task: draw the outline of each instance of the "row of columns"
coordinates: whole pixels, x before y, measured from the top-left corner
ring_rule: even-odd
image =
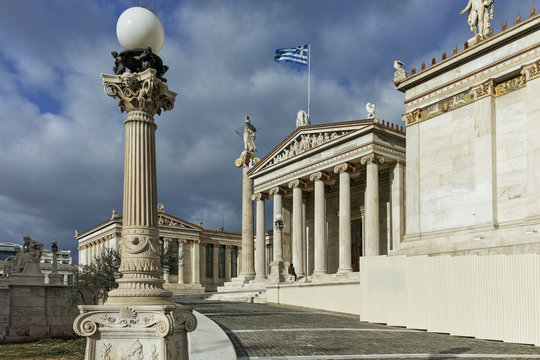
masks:
[[[364,205],[365,211],[365,256],[379,256],[379,187],[378,166],[384,162],[384,158],[373,153],[360,159],[362,165],[366,165],[366,185]],[[339,261],[338,274],[342,274],[352,272],[351,255],[351,207],[350,174],[356,171],[356,167],[349,163],[344,163],[334,167],[334,172],[339,175]],[[310,175],[309,180],[314,183],[314,276],[327,274],[326,221],[325,193],[324,184],[331,176],[323,170]],[[273,197],[275,222],[277,214],[282,214],[282,197],[286,190],[281,187],[276,187],[269,190],[268,195],[261,193],[253,195],[252,200],[256,200],[256,261],[256,278],[260,279],[265,277],[266,270],[265,257],[265,201],[269,196]],[[298,276],[305,276],[304,270],[303,223],[302,211],[303,197],[303,189],[307,186],[306,182],[300,179],[296,179],[288,183],[288,188],[292,190],[292,260]],[[394,249],[398,245],[402,235],[403,219],[403,164],[398,161],[391,176],[393,182],[391,186],[393,203],[398,203],[393,209],[392,223],[399,228],[392,233],[394,239]],[[276,227],[273,234],[273,256],[274,262],[283,262],[282,230]]]
[[[200,241],[196,240],[184,240],[178,239],[178,279],[177,284],[185,284],[184,275],[184,263],[185,247],[191,245],[191,281],[188,283],[195,284],[200,284],[200,275],[199,271],[200,267]],[[164,238],[164,252],[166,252],[168,248],[171,238]],[[168,282],[168,271],[164,269],[164,276],[166,281]]]

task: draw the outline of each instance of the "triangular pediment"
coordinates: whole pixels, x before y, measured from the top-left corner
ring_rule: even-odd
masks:
[[[251,174],[271,168],[278,165],[312,153],[316,152],[350,137],[352,133],[360,131],[372,125],[372,121],[361,120],[356,121],[303,126],[298,128],[264,158],[252,169]]]
[[[164,226],[194,230],[201,231],[203,228],[193,224],[186,221],[165,213],[163,212],[158,212],[158,226]]]

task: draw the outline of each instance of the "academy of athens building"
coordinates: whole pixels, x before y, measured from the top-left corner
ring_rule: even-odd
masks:
[[[504,22],[498,32],[490,25],[488,9],[483,23],[471,23],[476,35],[461,45],[417,68],[404,69],[401,61],[395,60],[394,84],[405,96],[403,119],[406,132],[372,116],[362,120],[317,124],[298,124],[295,130],[260,161],[253,155],[254,145],[247,146],[235,165],[243,168],[243,232],[244,264],[238,277],[218,290],[264,289],[267,302],[301,306],[359,315],[360,320],[479,338],[540,345],[540,321],[536,313],[540,305],[540,173],[537,169],[540,161],[540,18],[533,7],[527,16],[517,16],[512,24]],[[261,241],[269,237],[264,225],[268,217],[272,218],[273,229],[270,243]],[[298,282],[288,276],[287,265],[294,263]],[[475,11],[470,2],[463,14]],[[273,215],[264,210],[271,201]],[[255,202],[250,207],[247,195]],[[493,1],[487,4],[492,13]],[[469,16],[469,23],[478,18]]]
[[[271,260],[282,258],[285,270],[293,262],[297,275],[301,278],[313,275],[320,278],[332,274],[347,276],[359,270],[359,257],[366,255],[376,255],[396,249],[403,235],[404,226],[403,217],[405,154],[405,135],[403,130],[374,118],[363,120],[300,126],[248,172],[253,182],[256,224],[264,224],[266,215],[272,218],[281,213],[283,225],[274,228]],[[273,201],[273,214],[266,214],[265,207],[267,201]],[[255,266],[256,275],[273,275],[256,273],[267,270],[268,266]],[[258,260],[264,257],[255,255]]]
[[[158,229],[163,251],[174,250],[173,255],[177,262],[171,272],[165,271],[164,277],[167,282],[163,285],[175,294],[190,294],[203,293],[207,291],[215,291],[217,287],[237,276],[239,267],[241,263],[241,234],[223,231],[223,229],[213,230],[204,229],[202,224],[196,225],[165,212],[162,204],[158,208]],[[122,218],[114,210],[111,218],[75,236],[78,241],[79,265],[86,265],[91,263],[102,251],[106,247],[118,250],[121,239],[122,223]]]

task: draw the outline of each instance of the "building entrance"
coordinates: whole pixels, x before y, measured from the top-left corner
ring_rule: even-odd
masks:
[[[352,258],[351,260],[352,268],[353,272],[359,272],[359,260],[360,256],[363,256],[362,247],[363,249],[362,242],[362,224],[361,220],[359,221],[351,223],[351,254]]]

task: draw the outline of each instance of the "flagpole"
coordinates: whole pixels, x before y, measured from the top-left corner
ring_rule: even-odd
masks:
[[[310,72],[311,66],[311,43],[309,43],[308,46],[308,123],[311,124],[310,117],[310,86],[311,70]]]

